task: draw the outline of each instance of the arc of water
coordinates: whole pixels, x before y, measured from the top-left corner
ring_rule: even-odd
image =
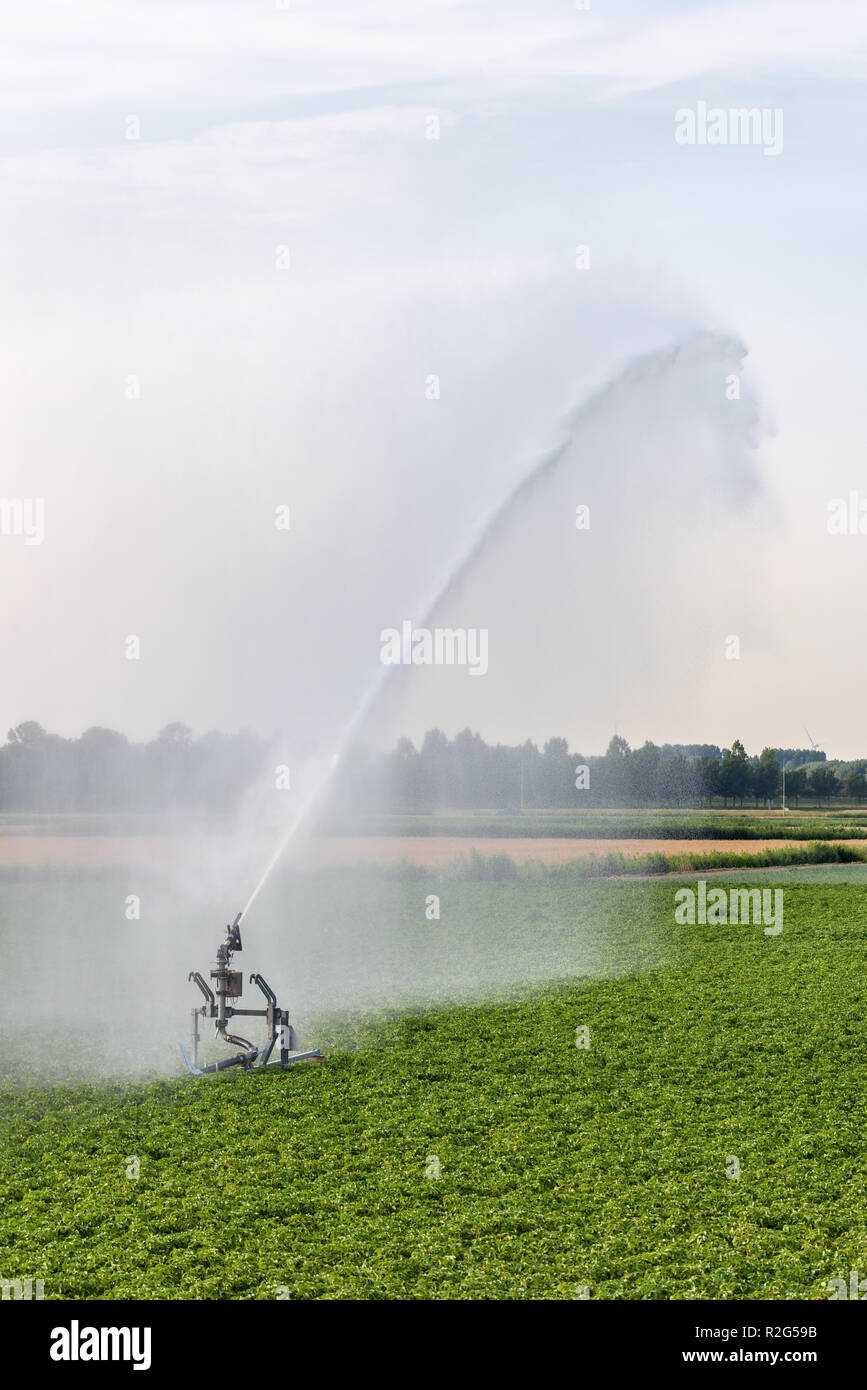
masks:
[[[517,504],[539,486],[557,467],[572,441],[576,428],[606,404],[610,397],[624,385],[641,382],[670,369],[691,349],[698,358],[713,354],[738,359],[745,355],[745,347],[733,338],[711,333],[700,333],[670,348],[657,350],[634,359],[611,378],[574,412],[567,422],[563,438],[539,459],[504,498],[480,516],[456,559],[448,566],[423,607],[420,626],[425,627],[448,596],[460,584]],[[330,766],[314,784],[294,815],[242,911],[241,917],[246,915],[276,865],[299,829],[325,794],[339,763],[376,704],[395,667],[381,665],[340,736]]]

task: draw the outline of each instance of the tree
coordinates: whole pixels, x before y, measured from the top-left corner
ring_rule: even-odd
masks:
[[[752,782],[756,800],[769,800],[776,796],[780,783],[780,767],[772,749],[766,747],[762,752],[753,769]]]
[[[800,798],[807,792],[807,773],[803,766],[790,771],[786,769],[786,799],[791,801],[798,805]]]
[[[159,743],[172,748],[187,750],[192,746],[193,738],[193,732],[188,726],[181,722],[172,722],[165,726],[159,733],[158,738]]]
[[[649,804],[657,799],[657,783],[660,760],[660,749],[648,740],[641,748],[632,753],[627,762],[627,783],[631,798],[635,802]]]
[[[611,740],[601,763],[603,783],[603,796],[612,805],[625,805],[628,793],[628,763],[631,756],[631,750],[627,741],[616,734]]]
[[[724,752],[720,768],[720,787],[725,803],[731,796],[733,803],[737,798],[742,803],[750,784],[751,772],[749,761],[743,745],[739,740],[735,740],[730,750]]]
[[[386,790],[389,802],[401,810],[417,809],[422,802],[424,794],[424,779],[420,755],[409,738],[401,737],[392,753],[388,755],[388,765],[386,777]]]
[[[853,800],[860,801],[864,799],[867,794],[867,779],[862,771],[855,771],[848,774],[846,781],[846,791],[848,796]]]
[[[8,730],[8,743],[30,748],[38,748],[48,736],[44,728],[37,721],[26,721],[21,724]]]
[[[703,756],[698,759],[698,772],[700,793],[710,806],[714,796],[722,794],[721,762],[712,757]]]
[[[573,792],[574,788],[573,761],[569,753],[568,741],[564,738],[555,737],[548,740],[543,747],[542,766],[542,773],[544,788],[544,804],[548,806],[566,807],[574,804]]]
[[[492,804],[487,791],[485,779],[485,756],[488,750],[480,735],[466,728],[456,735],[452,745],[455,779],[458,796],[458,805],[466,808]]]
[[[113,730],[95,726],[84,731],[77,743],[78,805],[85,809],[117,809],[128,803],[135,792],[132,755],[128,740],[124,735]]]
[[[520,804],[526,807],[537,807],[545,805],[543,754],[531,740],[527,739],[518,751],[518,764],[517,769]]]
[[[449,740],[440,728],[432,728],[424,735],[420,755],[425,803],[433,807],[448,805],[450,798],[451,761]]]
[[[687,804],[705,795],[701,778],[700,759],[690,763],[682,754],[676,754],[660,762],[657,781],[658,796],[662,801],[679,805]]]
[[[840,790],[836,776],[831,769],[817,766],[810,771],[808,787],[810,794],[815,796],[821,802],[823,798],[827,801]]]

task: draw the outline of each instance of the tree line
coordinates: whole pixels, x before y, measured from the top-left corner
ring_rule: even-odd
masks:
[[[113,729],[90,727],[78,739],[67,739],[47,732],[33,720],[11,728],[0,752],[0,811],[65,812],[150,811],[235,811],[249,785],[266,770],[267,743],[246,731],[233,735],[209,732],[196,739],[186,724],[170,723],[150,742],[137,744]]]
[[[625,739],[615,734],[603,756],[572,753],[565,738],[551,738],[540,748],[530,740],[519,746],[491,745],[467,728],[450,741],[440,729],[429,730],[418,748],[407,738],[400,739],[392,752],[382,755],[358,753],[344,775],[345,799],[357,806],[372,798],[382,806],[401,810],[451,808],[509,810],[606,806],[705,806],[780,803],[782,770],[786,768],[786,803],[797,805],[806,798],[823,804],[843,794],[858,799],[867,794],[863,764],[841,779],[825,762],[825,753],[809,750],[767,748],[750,757],[738,739],[726,750],[713,745],[656,745],[648,741],[634,751]]]
[[[606,806],[780,805],[784,767],[786,802],[796,806],[806,799],[821,805],[843,796],[857,801],[867,797],[867,760],[849,764],[828,764],[824,754],[810,749],[766,749],[750,757],[738,739],[726,750],[711,744],[675,745],[646,742],[636,750],[616,734],[602,756],[570,751],[566,738],[553,737],[540,747],[529,740],[519,745],[490,744],[468,728],[450,740],[442,730],[430,729],[418,746],[404,737],[388,752],[356,748],[339,765],[334,784],[334,806],[352,811],[428,811],[438,809],[558,809]],[[151,742],[135,743],[119,732],[94,726],[76,739],[62,739],[32,720],[12,728],[0,753],[0,810],[5,812],[178,811],[226,813],[236,811],[248,789],[275,774],[273,744],[245,730],[231,735],[212,732],[196,738],[184,723],[169,724]]]

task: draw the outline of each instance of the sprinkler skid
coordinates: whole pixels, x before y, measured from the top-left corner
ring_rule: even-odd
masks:
[[[264,995],[267,1007],[263,1009],[239,1008],[227,1001],[241,999],[244,972],[230,969],[233,954],[242,950],[239,911],[233,923],[226,928],[226,938],[218,947],[215,964],[209,973],[214,986],[210,987],[198,971],[191,971],[187,980],[194,981],[204,997],[204,1004],[191,1010],[191,1057],[182,1044],[182,1050],[188,1070],[195,1075],[218,1072],[237,1066],[245,1070],[279,1064],[284,1071],[291,1062],[322,1058],[319,1049],[302,1051],[297,1033],[289,1021],[288,1011],[278,1008],[276,996],[262,975],[252,972],[250,979]],[[199,1018],[213,1018],[218,1038],[242,1051],[204,1067],[198,1067]],[[228,1030],[229,1020],[238,1016],[265,1018],[268,1038],[262,1048]],[[271,1058],[276,1048],[280,1056]]]

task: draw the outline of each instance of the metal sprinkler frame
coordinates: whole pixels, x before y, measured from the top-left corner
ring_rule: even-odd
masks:
[[[289,1019],[288,1011],[279,1007],[274,992],[261,974],[251,973],[250,982],[255,983],[265,997],[267,1005],[265,1009],[236,1008],[226,1001],[241,998],[244,972],[230,969],[233,954],[242,950],[239,912],[232,924],[228,926],[226,940],[218,947],[215,965],[209,976],[215,983],[213,991],[198,971],[190,971],[187,981],[194,981],[204,997],[206,1003],[191,1010],[191,1059],[182,1043],[181,1048],[189,1072],[196,1076],[218,1072],[237,1066],[246,1070],[278,1064],[285,1071],[291,1063],[304,1060],[324,1060],[320,1049],[301,1050],[300,1040]],[[226,1043],[245,1050],[204,1067],[198,1067],[199,1018],[214,1018],[217,1035]],[[235,1016],[263,1017],[270,1036],[262,1047],[228,1031],[228,1021]],[[279,1041],[279,1057],[270,1057]]]

